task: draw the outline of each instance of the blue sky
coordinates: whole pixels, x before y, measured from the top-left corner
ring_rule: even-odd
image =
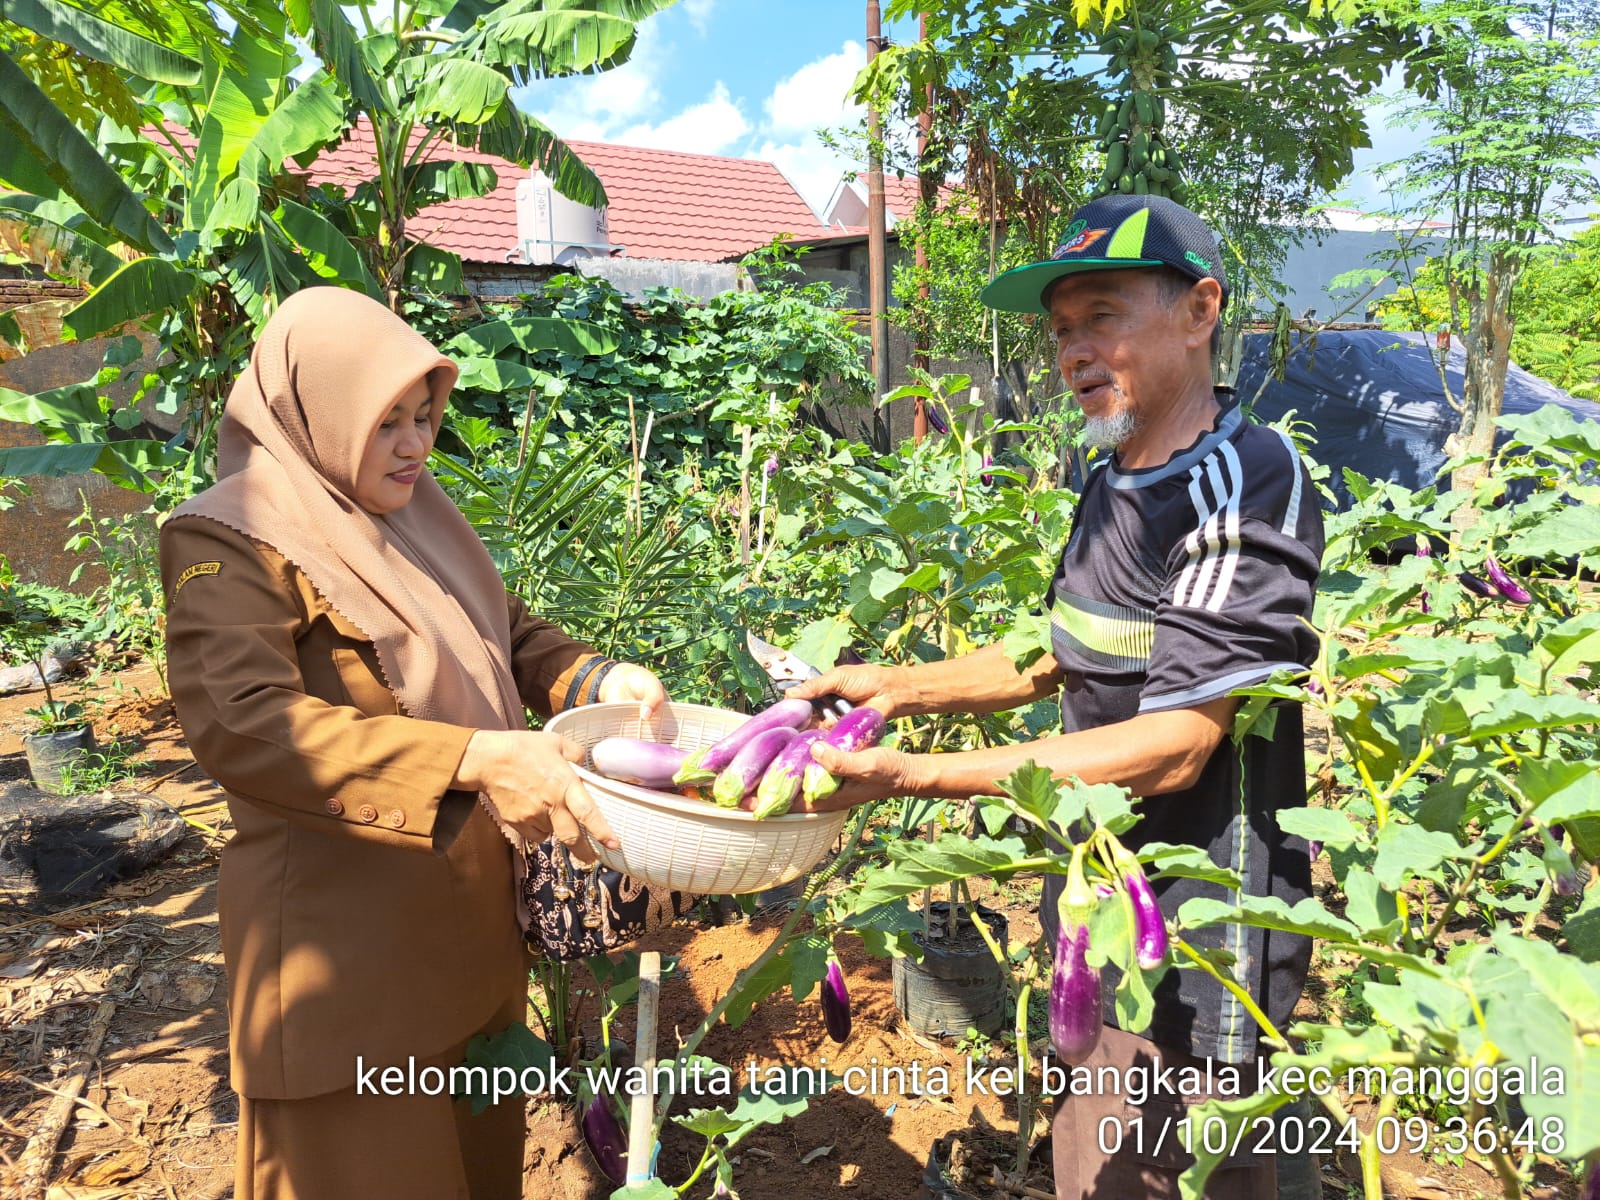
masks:
[[[760,158],[776,163],[812,207],[820,213],[843,173],[858,166],[825,147],[814,131],[855,124],[862,115],[845,101],[849,85],[865,62],[865,4],[856,0],[685,0],[641,24],[633,60],[615,71],[589,78],[538,82],[516,92],[517,102],[565,137],[704,153]],[[1419,137],[1410,131],[1385,129],[1382,113],[1372,117],[1374,149],[1357,153],[1355,174],[1345,186],[1339,201],[1363,208],[1381,208],[1385,202],[1371,178],[1374,166],[1407,154]],[[907,22],[885,31],[909,41],[916,36],[915,23]]]
[[[537,82],[516,93],[517,102],[565,137],[696,152],[761,158],[776,163],[814,209],[822,209],[849,163],[826,148],[814,134],[819,127],[834,128],[859,122],[860,113],[845,102],[849,85],[865,62],[865,4],[858,0],[682,0],[678,5],[641,23],[637,47],[629,64],[603,75],[581,79]],[[901,30],[914,38],[914,24]]]

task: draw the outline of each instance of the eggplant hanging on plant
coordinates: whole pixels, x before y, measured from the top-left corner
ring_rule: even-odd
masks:
[[[786,814],[799,791],[806,768],[814,763],[810,753],[811,745],[825,736],[821,729],[814,729],[801,732],[785,745],[767,767],[756,790],[752,814],[758,820]]]
[[[1085,845],[1076,845],[1059,909],[1059,923],[1049,1001],[1049,1031],[1052,1044],[1062,1062],[1075,1066],[1086,1061],[1097,1045],[1101,1035],[1103,1003],[1099,971],[1086,963],[1090,933],[1088,923],[1097,899],[1087,884],[1083,866]]]
[[[768,767],[784,748],[799,736],[794,728],[780,726],[760,733],[741,747],[732,760],[717,776],[712,787],[712,798],[717,805],[727,808],[737,808],[743,799],[755,791]]]
[[[1152,887],[1137,858],[1118,843],[1113,841],[1113,865],[1120,876],[1130,902],[1136,961],[1141,969],[1150,970],[1160,966],[1166,959],[1169,945],[1166,924]]]
[[[1493,556],[1485,560],[1485,567],[1490,583],[1499,594],[1509,601],[1516,604],[1529,604],[1532,600],[1532,596],[1522,585],[1508,574]]]
[[[581,1123],[584,1139],[597,1165],[609,1181],[619,1185],[627,1181],[627,1135],[606,1097],[597,1093],[583,1112]]]
[[[841,718],[821,739],[822,743],[842,752],[851,753],[876,746],[886,732],[887,724],[882,712],[863,704]],[[814,760],[806,765],[802,781],[802,795],[808,804],[831,795],[838,789],[841,781]]]
[[[738,752],[749,742],[763,733],[778,728],[799,729],[808,723],[814,715],[811,702],[800,699],[784,699],[757,714],[712,745],[690,753],[674,776],[674,782],[680,785],[699,785],[711,782],[731,763]]]
[[[1459,573],[1458,579],[1465,590],[1481,598],[1490,599],[1496,599],[1499,595],[1495,588],[1482,578],[1474,573],[1464,571]]]
[[[1423,535],[1419,534],[1415,536],[1415,552],[1418,557],[1425,558],[1430,558],[1432,554],[1431,542]],[[1420,608],[1423,614],[1427,615],[1431,614],[1430,595],[1429,591],[1425,588],[1421,590],[1419,598]]]
[[[830,1038],[837,1043],[842,1044],[847,1041],[851,1031],[852,1022],[849,996],[841,966],[838,960],[830,955],[826,974],[821,991],[821,1001],[826,1029]]]

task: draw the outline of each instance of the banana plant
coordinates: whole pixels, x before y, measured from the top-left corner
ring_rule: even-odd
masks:
[[[607,69],[625,60],[635,41],[634,23],[669,0],[526,0],[497,4],[427,0],[375,23],[367,4],[344,9],[330,0],[298,0],[284,7],[253,0],[167,6],[155,14],[114,3],[93,14],[58,0],[0,0],[0,237],[50,273],[85,285],[89,294],[61,318],[64,336],[81,341],[135,324],[158,338],[162,365],[141,377],[135,401],[153,392],[158,410],[183,414],[183,434],[169,442],[128,436],[141,420],[105,397],[104,385],[142,356],[117,342],[95,380],[37,395],[0,394],[0,418],[29,421],[47,436],[48,445],[0,451],[0,476],[70,474],[91,465],[129,486],[149,487],[151,470],[205,462],[225,392],[278,299],[318,282],[356,288],[399,309],[403,291],[462,292],[459,258],[407,239],[405,220],[433,202],[483,195],[497,183],[492,167],[448,158],[446,142],[541,166],[564,192],[597,204],[604,199],[598,180],[546,127],[520,113],[509,100],[509,87],[531,78]],[[307,187],[300,170],[366,118],[378,144],[374,176],[346,197]],[[0,317],[0,338],[23,350],[22,321]],[[305,64],[298,38],[308,41],[320,63]],[[359,34],[345,12],[354,11],[366,30]]]

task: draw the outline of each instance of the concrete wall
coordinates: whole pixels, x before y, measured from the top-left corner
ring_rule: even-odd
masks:
[[[81,558],[62,549],[72,532],[68,524],[81,513],[86,498],[97,516],[129,516],[149,507],[148,497],[119,487],[94,472],[78,475],[28,480],[29,494],[19,495],[14,487],[5,492],[15,505],[0,512],[0,548],[19,578],[65,588]],[[82,295],[82,289],[14,274],[0,280],[0,311],[26,310],[17,313],[30,352],[19,356],[12,347],[0,347],[0,386],[24,393],[34,393],[91,379],[99,368],[108,343],[100,338],[84,343],[60,343],[60,318]],[[11,447],[42,444],[44,440],[29,424],[0,422],[0,446]],[[76,588],[85,592],[103,581],[103,574],[93,564],[79,581]],[[133,385],[118,383],[110,390],[119,401],[130,397]]]
[[[1392,269],[1401,262],[1408,263],[1410,272],[1418,270],[1429,256],[1443,251],[1443,243],[1437,239],[1418,238],[1411,240],[1404,254],[1400,253],[1401,237],[1393,232],[1324,231],[1318,240],[1308,238],[1301,246],[1289,248],[1282,274],[1287,306],[1295,317],[1303,316],[1307,308],[1315,309],[1315,318],[1326,321],[1343,311],[1366,287],[1340,289],[1336,295],[1331,287],[1332,280],[1344,273],[1365,269]],[[1366,297],[1358,306],[1339,319],[1346,321],[1368,321],[1376,300],[1395,291],[1399,285],[1391,278]]]

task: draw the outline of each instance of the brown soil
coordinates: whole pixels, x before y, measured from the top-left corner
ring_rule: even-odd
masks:
[[[98,901],[48,916],[0,909],[0,1196],[20,1195],[14,1171],[75,1063],[100,1005],[113,1004],[110,1027],[48,1169],[49,1199],[166,1197],[170,1200],[217,1200],[230,1195],[238,1109],[227,1084],[224,997],[214,898],[217,852],[230,831],[219,789],[193,765],[152,670],[139,666],[98,679],[97,731],[103,743],[115,726],[145,766],[137,782],[189,817],[195,830],[156,868],[114,886]],[[835,1089],[794,1119],[756,1131],[738,1147],[735,1183],[742,1200],[780,1200],[844,1192],[873,1200],[918,1198],[926,1159],[936,1139],[959,1133],[959,1155],[981,1180],[996,1166],[1008,1168],[1016,1137],[1015,1101],[967,1092],[968,1050],[911,1034],[896,1018],[889,963],[868,958],[854,938],[838,943],[853,999],[854,1033],[842,1048],[826,1039],[815,993],[798,1006],[786,990],[760,1005],[742,1027],[713,1029],[700,1052],[743,1075],[747,1064],[879,1068],[881,1085],[855,1097]],[[678,960],[662,989],[661,1044],[687,1033],[775,934],[781,911],[718,927],[682,925],[661,931],[648,946]],[[557,1200],[604,1200],[611,1190],[593,1167],[566,1106],[533,1100],[530,1105],[524,1195]],[[1439,1198],[1498,1194],[1492,1178],[1475,1162],[1458,1166],[1394,1157],[1383,1164],[1387,1195]],[[26,776],[19,740],[36,696],[0,697],[0,782]],[[1038,934],[1032,889],[974,889],[1009,918],[1012,943]],[[670,1181],[685,1178],[699,1152],[675,1127],[666,1137],[659,1170]],[[945,1066],[952,1080],[948,1098],[911,1087],[911,1067]],[[1341,1197],[1359,1176],[1352,1160],[1324,1161],[1327,1195]],[[1329,964],[1308,991],[1301,1013],[1313,1017],[1340,969]],[[1026,1184],[1049,1195],[1047,1146]],[[1556,1186],[1534,1194],[1564,1195],[1553,1167],[1540,1175]],[[631,1009],[615,1032],[631,1042]],[[120,964],[132,964],[131,982],[111,977]],[[688,1195],[709,1195],[707,1176]]]

